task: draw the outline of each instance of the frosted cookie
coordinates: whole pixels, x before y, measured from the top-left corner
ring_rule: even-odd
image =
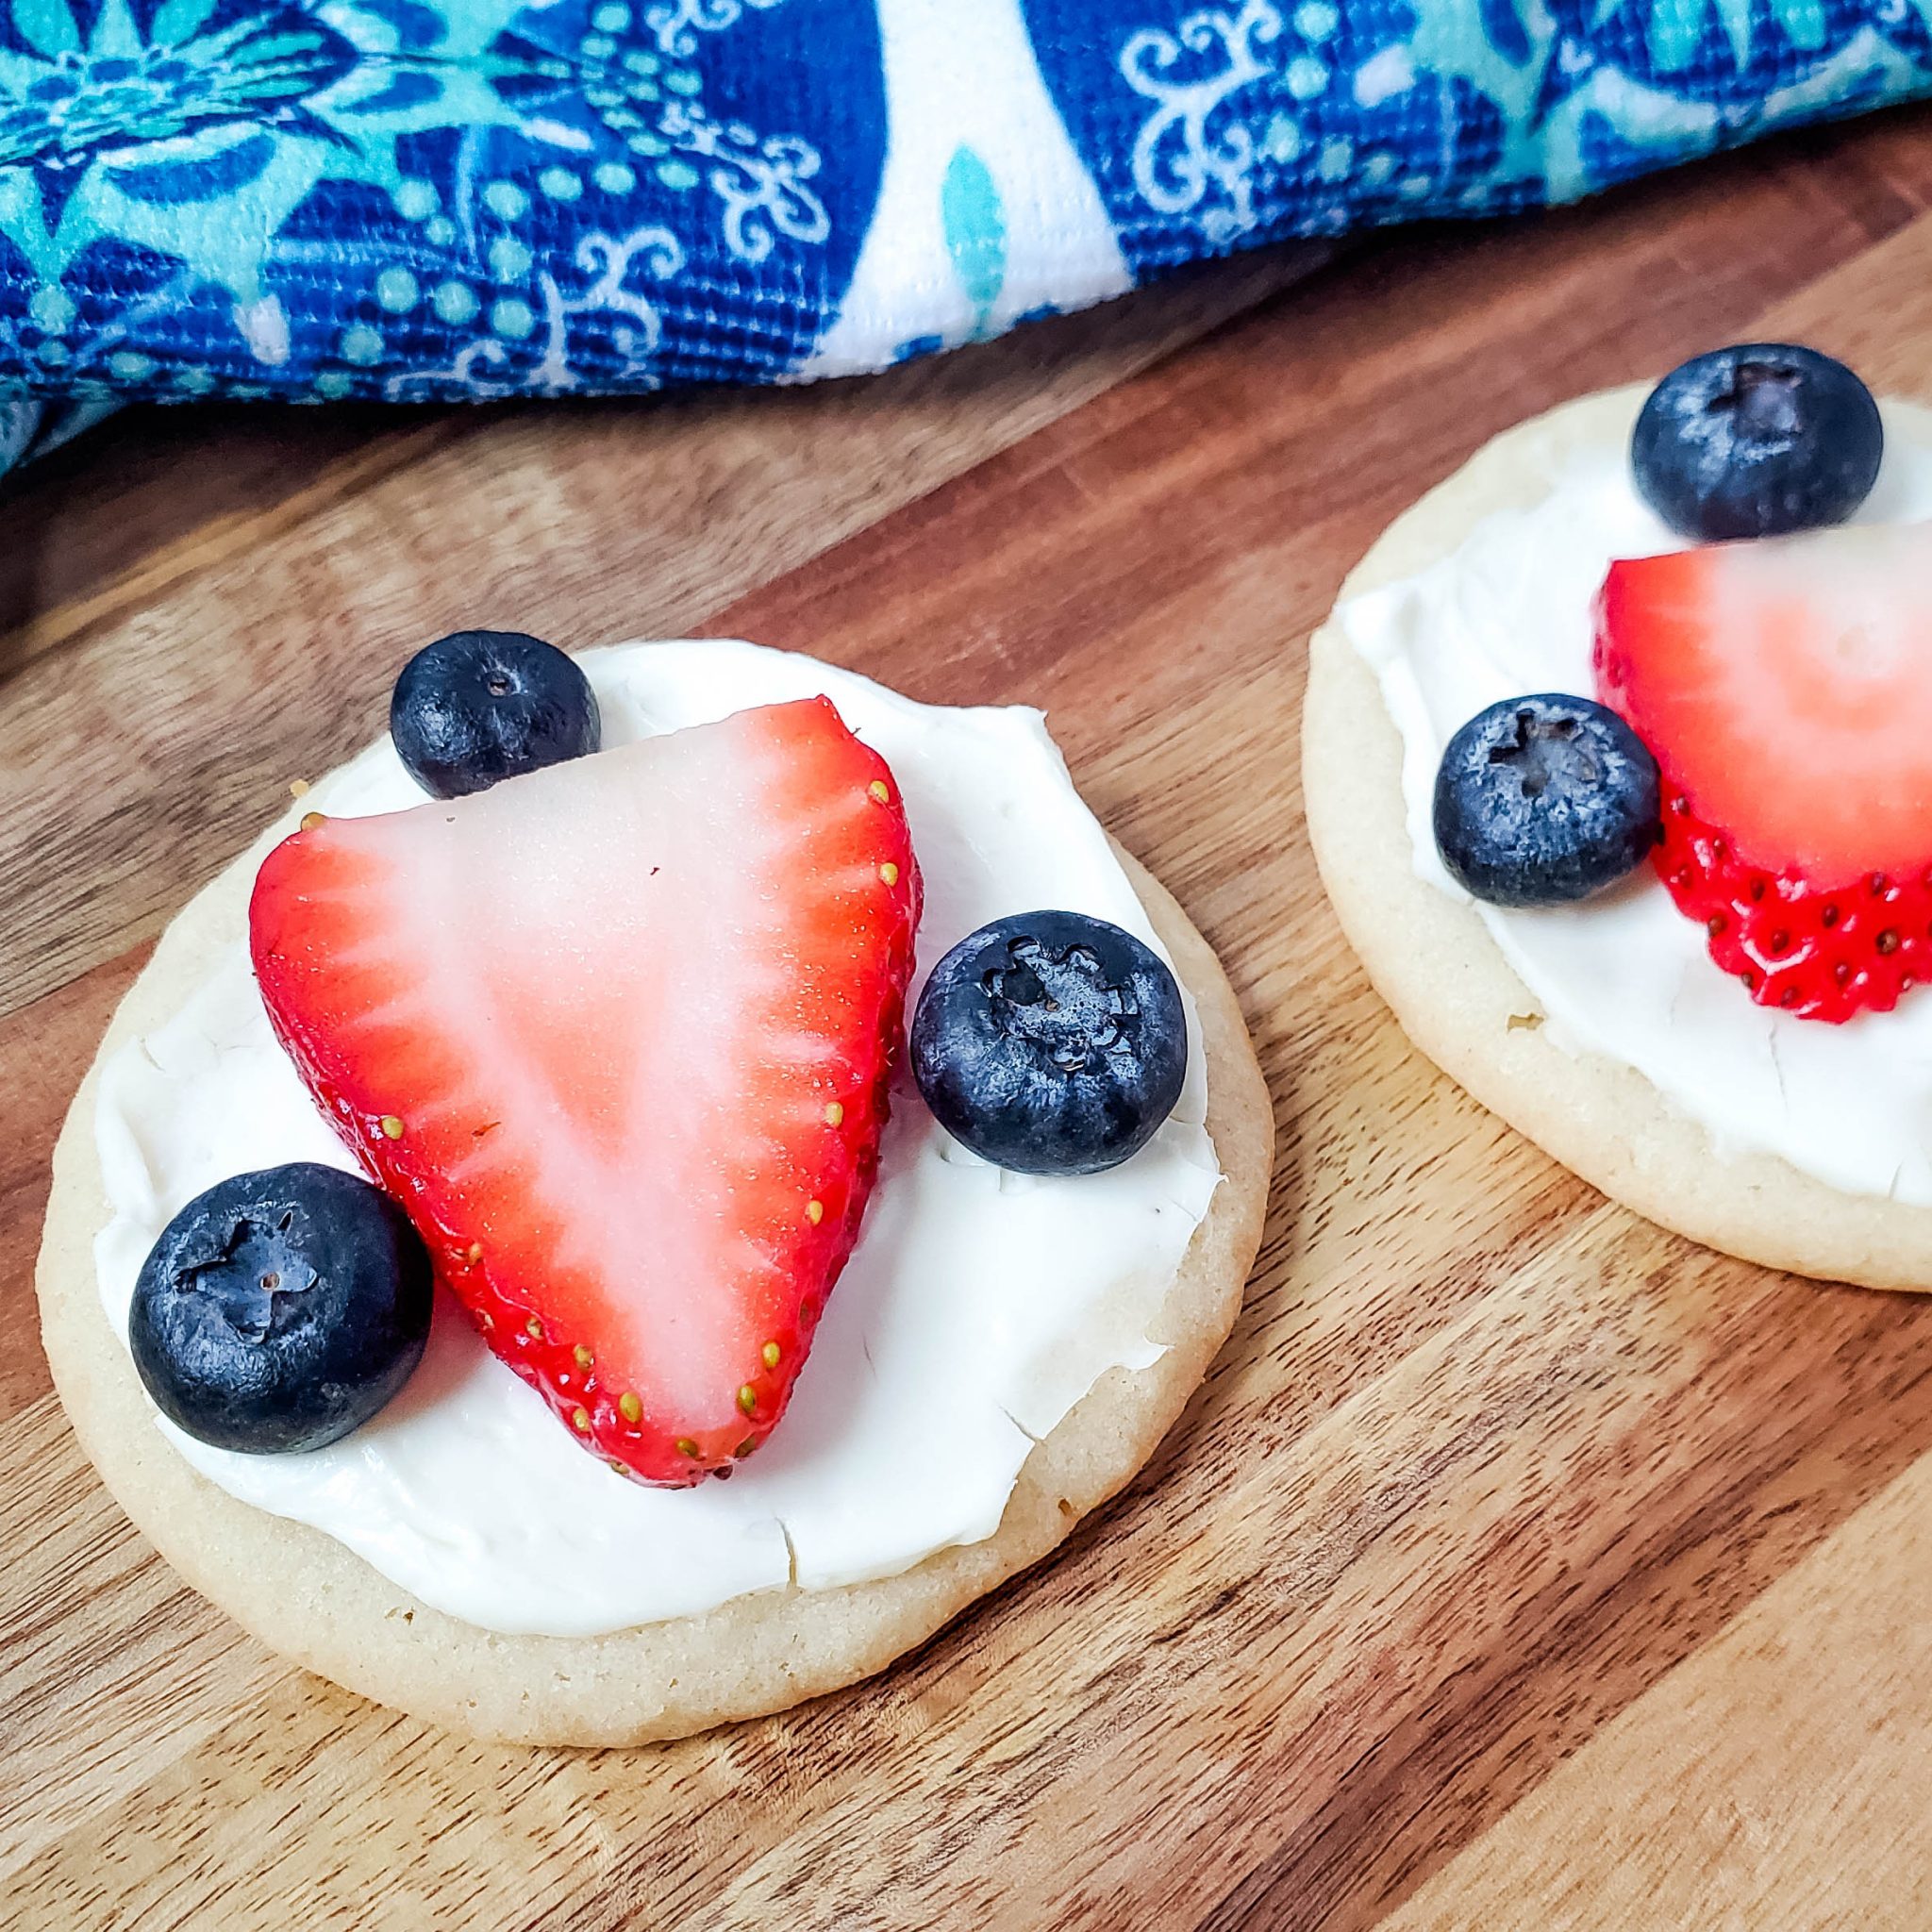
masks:
[[[1502,435],[1391,525],[1353,574],[1311,649],[1303,750],[1307,823],[1325,886],[1351,941],[1412,1041],[1471,1092],[1581,1175],[1639,1212],[1720,1250],[1813,1275],[1902,1290],[1932,1286],[1932,996],[1916,988],[1932,937],[1932,413],[1905,402],[1876,407],[1848,370],[1790,345],[1753,344],[1698,358],[1658,385],[1583,398]]]
[[[784,1707],[876,1671],[1056,1542],[1145,1461],[1228,1332],[1257,1242],[1273,1149],[1269,1107],[1236,1004],[1210,949],[1081,805],[1036,712],[927,708],[813,660],[722,641],[620,646],[570,660],[486,637],[398,684],[391,739],[328,777],[178,916],[117,1014],[61,1136],[38,1281],[48,1357],[80,1441],[128,1513],[190,1582],[276,1650],[352,1689],[474,1734],[532,1742],[631,1743]],[[920,1047],[898,1051],[908,1001]]]

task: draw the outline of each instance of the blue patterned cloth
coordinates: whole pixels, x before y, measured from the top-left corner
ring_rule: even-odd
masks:
[[[645,390],[685,381],[774,381],[875,368],[1105,297],[1184,260],[1278,240],[1424,216],[1481,214],[1554,202],[1787,125],[1921,93],[1932,78],[1932,0],[0,0],[0,379],[19,399],[0,421],[0,458],[19,453],[43,397],[85,413],[126,397],[436,398]]]

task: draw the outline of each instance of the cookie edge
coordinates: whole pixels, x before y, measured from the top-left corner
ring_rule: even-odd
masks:
[[[1473,906],[1454,900],[1415,872],[1401,781],[1402,741],[1374,675],[1331,614],[1311,640],[1302,725],[1302,783],[1308,835],[1330,903],[1365,972],[1412,1043],[1483,1105],[1607,1196],[1664,1227],[1733,1257],[1824,1280],[1917,1292],[1931,1289],[1932,1209],[1840,1191],[1770,1153],[1723,1154],[1707,1129],[1676,1108],[1640,1072],[1596,1053],[1571,1053],[1523,1018],[1541,1012],[1537,999],[1503,957]],[[1638,384],[1571,401],[1498,436],[1388,527],[1345,581],[1336,604],[1410,575],[1449,555],[1491,513],[1529,504],[1565,456],[1627,435],[1650,386]]]
[[[244,901],[261,857],[291,827],[285,820],[268,832],[181,912],[120,1005],[62,1125],[36,1279],[44,1344],[61,1403],[83,1450],[134,1524],[193,1588],[274,1652],[345,1688],[454,1731],[506,1743],[611,1746],[672,1739],[791,1707],[871,1676],[930,1638],[998,1584],[1041,1559],[1140,1470],[1178,1418],[1233,1325],[1261,1235],[1274,1147],[1271,1104],[1237,1000],[1214,953],[1165,890],[1116,843],[1114,848],[1197,1007],[1208,1066],[1208,1128],[1224,1174],[1169,1292],[1154,1334],[1168,1352],[1141,1372],[1110,1371],[1029,1454],[993,1537],[936,1553],[897,1576],[830,1590],[760,1592],[695,1615],[584,1639],[492,1633],[427,1607],[319,1529],[274,1517],[234,1498],[191,1469],[153,1425],[128,1356],[109,1331],[95,1281],[92,1238],[109,1216],[92,1133],[99,1069],[124,1041],[150,1029],[178,1004]]]

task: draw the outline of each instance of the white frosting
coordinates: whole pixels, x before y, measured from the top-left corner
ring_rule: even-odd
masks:
[[[789,1582],[819,1589],[892,1575],[939,1549],[992,1534],[1026,1454],[1108,1369],[1146,1367],[1163,1352],[1147,1336],[1220,1175],[1206,1126],[1206,1072],[1191,1007],[1191,1059],[1181,1102],[1147,1147],[1111,1174],[1035,1179],[987,1166],[941,1133],[902,1074],[863,1233],[828,1306],[787,1418],[753,1463],[690,1491],[647,1491],[584,1451],[441,1297],[424,1362],[402,1395],[342,1442],[305,1456],[248,1457],[206,1447],[155,1418],[192,1464],[239,1499],[325,1530],[427,1604],[496,1631],[586,1635],[697,1611]],[[888,759],[902,791],[925,883],[919,977],[959,939],[997,915],[1054,906],[1101,916],[1159,945],[1136,894],[1033,709],[930,708],[808,658],[719,641],[625,645],[584,655],[610,744],[713,719],[752,705],[828,693],[852,729]],[[99,1286],[111,1325],[122,1336],[138,1268],[167,1220],[196,1193],[232,1173],[304,1158],[353,1167],[273,1038],[238,929],[209,977],[169,1022],[125,1048],[103,1072],[97,1140],[112,1220],[95,1241]],[[404,808],[423,799],[386,740],[313,788],[304,808],[345,816]]]
[[[1525,910],[1477,905],[1490,934],[1546,1015],[1554,1041],[1629,1065],[1710,1132],[1721,1152],[1768,1152],[1840,1191],[1932,1206],[1932,995],[1910,992],[1891,1014],[1865,1013],[1841,1025],[1804,1020],[1757,1005],[1709,959],[1703,927],[1683,916],[1648,865],[1610,892],[1574,908]],[[1453,553],[1415,575],[1345,602],[1337,614],[1344,632],[1377,674],[1387,707],[1404,740],[1403,789],[1417,873],[1456,898],[1468,898],[1442,867],[1432,831],[1433,783],[1448,737],[1477,711],[1501,699],[1546,691],[1593,695],[1591,604],[1611,560],[1686,548],[1638,497],[1629,475],[1627,417],[1588,447],[1559,456],[1555,437],[1527,446],[1542,492],[1527,507],[1491,513]],[[1932,411],[1887,404],[1887,449],[1879,481],[1857,521],[1892,523],[1932,518]]]

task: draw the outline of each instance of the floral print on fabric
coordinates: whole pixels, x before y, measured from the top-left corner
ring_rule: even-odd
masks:
[[[0,0],[0,376],[43,391],[402,399],[653,388],[671,380],[774,377],[803,359],[840,299],[876,195],[886,142],[882,79],[870,0],[564,0],[527,8],[508,0]],[[819,88],[811,51],[825,35],[853,55],[838,96]]]
[[[1416,216],[1479,215],[1557,201],[1782,126],[1904,98],[1932,85],[1932,0],[0,0],[0,408],[9,412],[0,459],[32,435],[35,398],[58,398],[69,425],[125,395],[426,399],[649,390],[678,381],[767,381],[878,367],[1105,295],[1192,257]]]
[[[1916,0],[1024,0],[1039,58],[1137,273],[1283,236],[1323,235],[1405,219],[1490,213],[1574,199],[1631,175],[1754,138],[1775,127],[1905,98],[1932,85],[1932,29]]]

